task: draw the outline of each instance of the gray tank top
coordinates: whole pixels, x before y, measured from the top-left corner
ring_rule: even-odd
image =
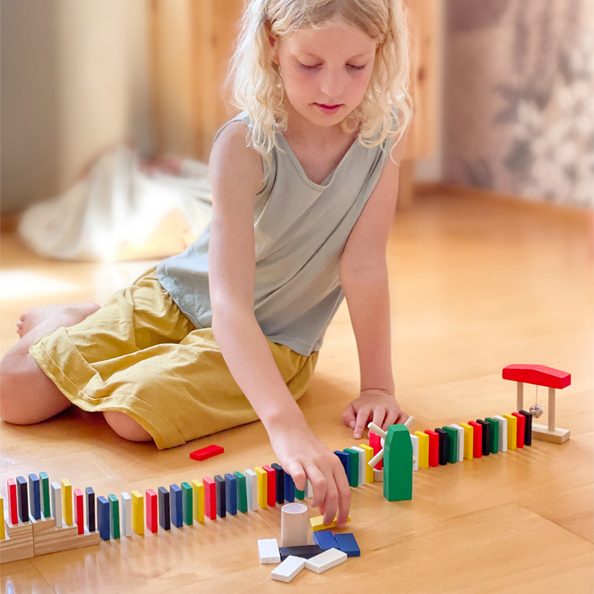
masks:
[[[265,187],[256,196],[254,220],[256,258],[254,308],[256,318],[265,336],[273,342],[286,345],[298,353],[307,356],[321,347],[325,331],[343,298],[339,277],[339,261],[347,239],[378,180],[392,144],[391,139],[374,148],[366,148],[356,139],[337,166],[319,185],[310,180],[281,132],[277,134],[277,148],[273,149],[271,168]],[[162,261],[157,268],[158,279],[173,300],[197,328],[210,327],[212,321],[208,279],[209,226],[196,241],[182,253]],[[214,138],[232,121],[243,120],[249,125],[248,114],[242,112],[224,124]]]

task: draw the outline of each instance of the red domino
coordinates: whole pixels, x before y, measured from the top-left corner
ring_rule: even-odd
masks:
[[[429,437],[429,467],[435,467],[439,466],[439,435],[433,430],[429,429],[424,431]]]
[[[84,534],[84,518],[83,497],[83,493],[81,488],[74,489],[75,509],[75,519],[77,526],[78,534]]]
[[[516,442],[517,448],[524,448],[525,424],[526,417],[520,413],[514,412],[511,414],[517,418],[517,438]]]
[[[276,507],[276,470],[269,465],[264,465],[263,468],[267,473],[267,502],[268,506],[272,507]]]
[[[214,444],[208,446],[191,452],[190,454],[190,458],[198,461],[202,461],[212,457],[220,454],[224,452],[224,447]]]
[[[17,502],[16,481],[14,478],[8,478],[7,481],[7,491],[9,502],[9,507],[10,523],[13,525],[17,525],[19,520],[18,517],[18,506]]]
[[[158,503],[157,494],[154,489],[147,489],[145,493],[145,503],[146,525],[150,532],[155,533],[158,531]]]
[[[373,448],[374,454],[375,455],[382,449],[381,440],[380,436],[370,431],[369,434],[369,446]],[[380,460],[374,467],[375,469],[380,470],[383,468],[383,460]]]
[[[467,422],[473,429],[473,458],[482,458],[482,425],[472,420]]]
[[[212,520],[216,520],[217,515],[216,492],[216,485],[214,480],[210,477],[203,477],[202,481],[204,488],[204,494],[205,514],[208,518]]]

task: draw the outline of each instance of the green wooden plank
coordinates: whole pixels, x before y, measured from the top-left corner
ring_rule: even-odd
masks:
[[[247,496],[247,489],[246,478],[244,474],[238,471],[234,473],[237,479],[237,502],[238,510],[243,513],[248,513]]]
[[[189,526],[193,525],[193,493],[191,485],[186,481],[181,483],[183,506],[183,515],[184,523]]]
[[[111,537],[114,539],[120,539],[120,528],[119,505],[119,500],[115,494],[109,494],[108,498],[110,507],[111,527]]]
[[[412,500],[413,455],[411,438],[407,427],[401,424],[389,426],[385,440],[384,451],[384,497],[389,501]]]
[[[448,463],[456,463],[458,455],[458,430],[452,427],[444,426],[443,429],[447,432],[448,438]]]
[[[42,497],[43,505],[43,514],[44,518],[50,518],[51,516],[50,492],[49,487],[49,478],[47,472],[40,472],[39,476],[41,484]]]
[[[499,449],[499,439],[500,425],[499,420],[491,417],[487,417],[486,421],[490,423],[491,427],[490,438],[491,436],[490,452],[494,454],[498,453]]]
[[[359,483],[359,452],[351,448],[344,448],[343,451],[349,454],[349,485],[354,487],[358,487]]]

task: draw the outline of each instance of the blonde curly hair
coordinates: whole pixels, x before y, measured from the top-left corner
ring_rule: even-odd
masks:
[[[270,163],[272,150],[276,145],[275,132],[287,130],[287,113],[283,103],[284,93],[279,72],[271,59],[268,35],[283,36],[304,28],[320,29],[338,18],[350,25],[356,27],[377,43],[375,63],[366,94],[362,102],[342,123],[343,132],[348,133],[358,130],[358,140],[365,148],[380,145],[389,137],[394,137],[398,142],[404,133],[412,115],[412,103],[408,90],[410,71],[410,53],[406,9],[403,0],[249,0],[242,17],[236,48],[231,59],[226,85],[230,86],[234,106],[249,113],[251,123],[246,142],[261,154],[266,163]]]

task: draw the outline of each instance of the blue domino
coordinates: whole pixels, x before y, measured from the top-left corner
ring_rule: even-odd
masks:
[[[183,506],[182,491],[179,485],[175,484],[170,484],[170,499],[171,519],[171,523],[175,526],[179,528],[183,527]]]
[[[289,474],[285,472],[284,475],[284,483],[285,497],[285,501],[290,502],[294,502],[295,498],[295,487],[294,482],[292,478]]]
[[[356,557],[360,556],[360,549],[354,536],[352,533],[338,533],[334,535],[336,543],[339,549],[340,550],[346,553],[348,557]]]
[[[346,476],[348,480],[350,476],[350,461],[351,457],[348,452],[346,452],[339,450],[333,451],[339,458],[344,468]]]
[[[275,469],[276,487],[276,502],[282,505],[285,501],[285,483],[284,479],[285,473],[282,467],[278,463],[274,463],[270,466]]]
[[[227,511],[232,515],[237,515],[237,479],[234,474],[228,473],[225,476],[225,487],[226,495]]]
[[[160,486],[158,489],[159,517],[159,524],[163,530],[170,530],[171,526],[170,494],[166,487]]]
[[[99,496],[97,499],[97,512],[99,533],[101,538],[105,541],[110,541],[110,506],[107,498],[103,496]]]
[[[34,519],[39,520],[41,519],[41,509],[40,486],[40,482],[38,476],[34,474],[28,474],[29,490],[29,504],[30,512]]]
[[[316,544],[323,550],[327,550],[333,548],[338,548],[335,536],[330,530],[322,530],[318,531],[313,531],[313,539]]]
[[[226,492],[225,479],[220,475],[215,475],[214,477],[216,488],[216,495],[217,513],[220,518],[226,518]]]

